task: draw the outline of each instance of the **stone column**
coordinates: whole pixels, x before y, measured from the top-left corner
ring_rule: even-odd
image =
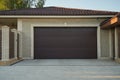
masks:
[[[2,59],[0,60],[4,61],[8,61],[9,59],[9,30],[10,30],[8,26],[2,26]]]
[[[115,59],[116,59],[120,58],[118,56],[118,35],[117,26],[115,29]]]
[[[97,29],[97,59],[101,59],[102,55],[101,57],[101,36],[100,32],[101,34],[100,26],[98,26]]]
[[[18,30],[19,37],[18,41],[19,39],[19,43],[17,43],[19,46],[19,57],[22,58],[22,33],[19,31]]]
[[[17,21],[17,29],[19,32],[18,31],[19,35],[19,57],[22,58],[23,57],[22,54],[22,21],[23,20],[19,19]]]
[[[10,30],[13,32],[14,32],[14,58],[17,59],[17,30],[15,29]]]

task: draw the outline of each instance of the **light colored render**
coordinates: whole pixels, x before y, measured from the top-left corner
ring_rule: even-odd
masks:
[[[110,29],[109,32],[109,40],[110,50],[109,48],[110,52],[110,58],[113,59],[114,49],[113,51],[114,47],[113,48],[114,45],[114,41],[113,43],[114,39],[114,35],[113,37],[114,31],[114,29]]]
[[[15,29],[10,30],[13,32],[14,32],[14,44],[15,48],[14,52],[15,54],[14,55],[16,60],[17,58],[17,30]]]
[[[2,26],[2,53],[5,53],[3,54],[2,55],[2,61],[9,61],[9,27],[7,26]]]
[[[109,44],[109,30],[101,30],[101,57],[108,57],[110,52],[109,51],[110,46],[109,46],[108,42]]]
[[[101,33],[100,35],[101,31],[100,33],[101,29],[100,31],[100,26],[98,26],[97,31],[97,58],[100,59],[101,59],[101,39],[100,41],[101,37]]]
[[[118,42],[117,43],[119,44],[116,45],[117,47],[116,51],[117,50],[119,51],[116,53],[118,57],[117,60],[120,64],[120,54],[119,56],[120,52],[120,27],[118,25],[117,27],[117,40]]]
[[[27,15],[19,16],[15,15],[17,16],[13,15],[14,16],[8,15],[3,16],[4,15],[0,16],[0,18],[25,18],[23,19],[28,18],[26,19],[30,18],[28,19],[34,18],[35,19],[40,18],[44,18],[48,19],[49,17],[49,19],[54,18],[77,18],[75,19],[80,18],[99,18],[97,17],[101,18],[112,17],[114,17],[114,15],[98,15],[94,16],[96,15],[93,16],[89,15],[91,16],[86,15],[88,16],[42,16],[44,15],[40,16],[41,15],[35,16],[36,15],[32,16],[25,16]]]
[[[116,59],[120,58],[118,56],[118,27],[115,27],[115,59]]]
[[[22,47],[22,26],[23,28],[22,24],[22,20],[20,19],[18,19],[17,22],[17,27],[19,35],[19,57],[23,58],[22,57],[22,53],[23,55],[22,49],[23,45]]]
[[[34,51],[33,46],[34,48],[34,39],[32,38],[34,38],[33,34],[34,36],[33,31],[33,27],[36,27],[34,26],[39,27],[37,26],[42,27],[99,27],[99,25],[104,19],[69,19],[66,18],[62,19],[19,19],[18,22],[19,20],[22,25],[18,27],[18,30],[22,32],[22,57],[26,59],[33,59],[34,55],[33,56],[34,52],[32,51]],[[97,53],[98,55],[98,59],[100,59],[102,57],[107,57],[108,59],[109,55],[109,40],[108,43],[106,40],[106,43],[101,43],[100,45],[101,40],[100,38],[104,37],[105,39],[109,39],[105,36],[109,36],[109,33],[107,34],[108,31],[102,32],[104,31],[100,31],[100,28],[98,28],[97,31],[97,35],[98,35],[97,37],[98,41],[97,39],[98,44],[97,42],[98,46],[97,44],[98,49]],[[108,47],[107,46],[105,50],[104,48],[104,51],[101,51],[101,49],[104,44],[106,44]],[[100,53],[102,52],[102,54]],[[21,27],[23,28],[20,28]]]

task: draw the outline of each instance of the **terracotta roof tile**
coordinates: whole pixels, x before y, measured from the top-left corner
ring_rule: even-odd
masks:
[[[68,8],[58,7],[45,7],[43,8],[30,8],[26,9],[12,10],[8,10],[0,11],[0,15],[51,15],[52,16],[57,15],[55,16],[60,15],[64,16],[69,15],[67,16],[71,15],[73,16],[88,15],[114,15],[118,12],[106,11],[93,10],[81,9]]]

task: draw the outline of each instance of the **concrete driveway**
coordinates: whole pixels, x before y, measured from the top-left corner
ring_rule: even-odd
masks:
[[[120,80],[120,64],[113,62],[115,61],[107,60],[75,60],[71,60],[67,59],[69,60],[25,60],[21,62],[11,66],[1,67],[0,68],[0,80]]]

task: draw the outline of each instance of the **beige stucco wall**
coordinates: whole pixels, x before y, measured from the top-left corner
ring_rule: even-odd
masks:
[[[110,37],[109,30],[101,30],[101,57],[109,57],[110,55],[110,46],[109,41]]]
[[[99,24],[105,19],[68,19],[64,18],[66,19],[18,19],[18,23],[20,20],[20,25],[21,23],[23,24],[20,26],[18,26],[18,30],[19,28],[22,32],[22,54],[23,58],[30,59],[31,59],[31,47],[34,45],[31,43],[32,39],[32,30],[31,30],[34,25],[37,26],[46,27],[44,26],[50,27],[54,27],[58,26],[63,27],[71,27],[69,26],[73,27],[77,26],[75,27],[92,27],[94,26],[99,27]],[[101,56],[104,57],[109,57],[109,40],[108,42],[109,32],[107,31],[101,30],[100,33],[101,31],[100,36],[101,34],[100,39],[101,37],[100,41],[101,39],[100,43],[101,41],[101,47],[100,47],[102,51],[100,52],[102,52]],[[22,26],[22,29],[21,27]]]
[[[114,28],[109,30],[111,30],[111,49],[110,47],[111,54],[111,58],[114,59],[115,57],[115,29]]]
[[[117,44],[118,48],[118,57],[120,60],[120,26],[117,26],[117,30],[118,40],[118,46]]]

